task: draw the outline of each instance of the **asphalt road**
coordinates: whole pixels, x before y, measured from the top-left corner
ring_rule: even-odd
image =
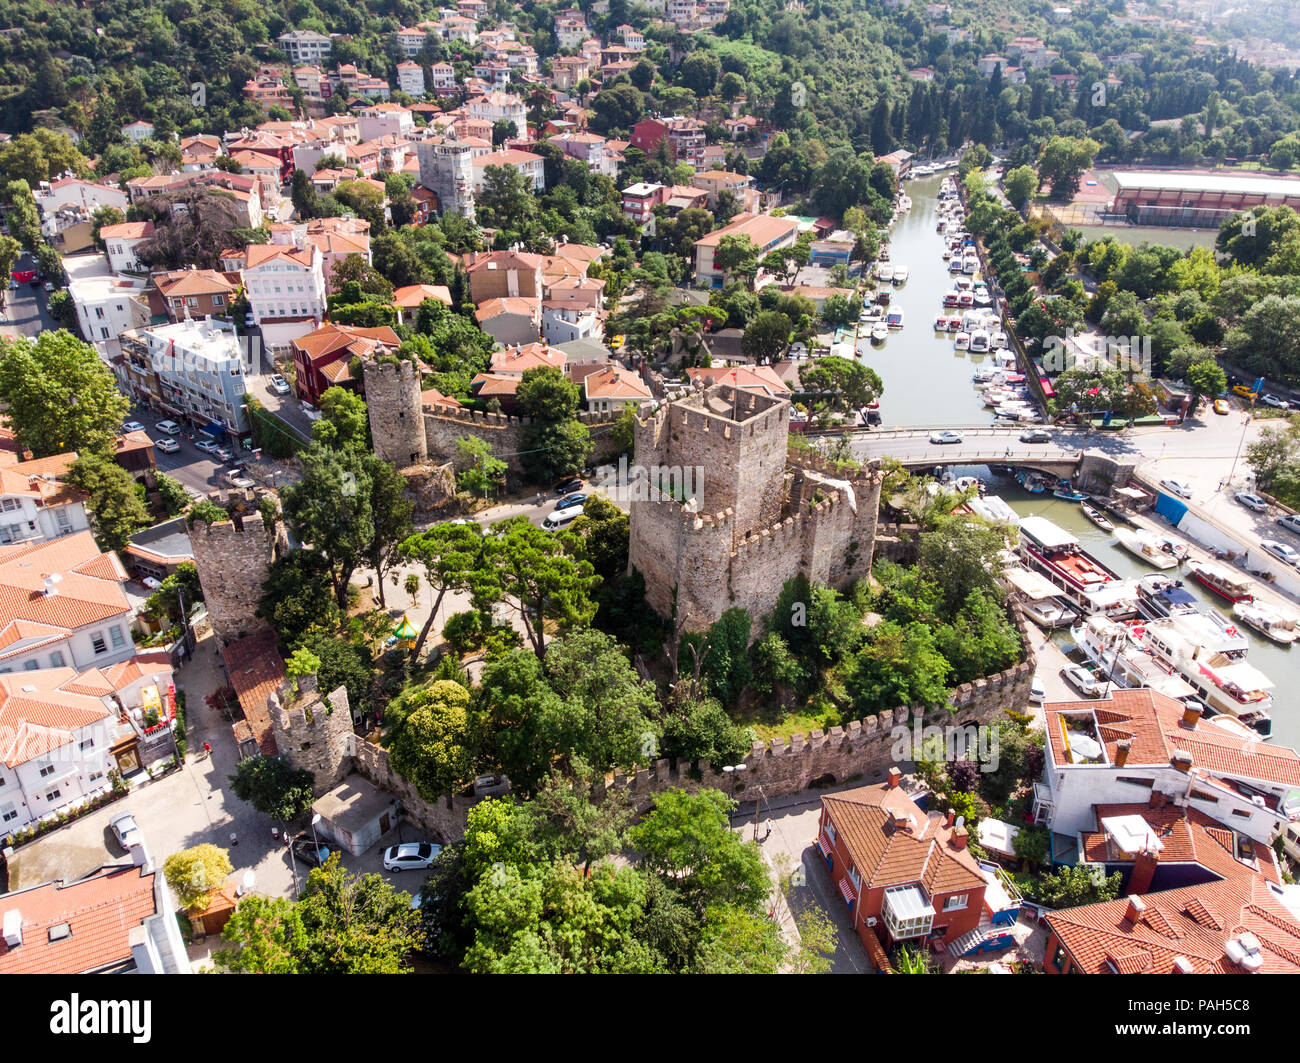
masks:
[[[43,331],[56,329],[60,326],[47,312],[46,305],[48,297],[43,290],[26,285],[20,285],[15,288],[10,288],[6,293],[4,317],[0,324],[0,334],[17,334],[33,338]],[[17,271],[37,268],[30,253],[22,252],[13,269]]]
[[[194,431],[195,442],[188,441],[183,434],[174,438],[180,443],[180,450],[169,454],[155,448],[155,459],[158,469],[177,479],[186,487],[201,494],[205,494],[224,486],[219,477],[220,470],[227,467],[204,452],[197,449],[195,443],[208,437]],[[163,413],[156,413],[141,405],[135,405],[128,419],[144,424],[148,436],[156,442],[169,437],[156,429],[157,422],[168,419]]]

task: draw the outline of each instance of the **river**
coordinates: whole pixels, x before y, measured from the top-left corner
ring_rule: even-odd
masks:
[[[911,210],[895,223],[890,243],[891,263],[909,266],[909,282],[893,289],[891,306],[904,309],[904,328],[878,347],[866,340],[858,345],[865,361],[876,369],[885,384],[880,407],[884,426],[920,427],[988,425],[994,419],[970,381],[971,371],[985,356],[955,351],[952,336],[936,335],[930,326],[941,311],[942,296],[951,286],[946,264],[941,255],[946,243],[935,231],[937,197],[942,175],[907,182],[903,187],[914,203]],[[1076,535],[1084,548],[1126,579],[1154,572],[1084,517],[1078,506],[1046,495],[1030,495],[1009,477],[993,477],[986,466],[952,469],[954,475],[977,474],[1021,516],[1041,515]],[[1251,641],[1249,660],[1275,683],[1273,742],[1300,749],[1300,709],[1292,692],[1300,689],[1300,649],[1275,644],[1243,627]],[[1186,577],[1184,587],[1199,600],[1200,608],[1230,615],[1223,602]],[[1070,642],[1068,629],[1055,632],[1053,639],[1064,646]]]
[[[936,334],[932,327],[935,317],[943,313],[942,296],[953,287],[943,253],[947,243],[935,230],[939,189],[944,175],[937,175],[903,183],[903,189],[914,205],[894,223],[890,241],[890,264],[909,266],[909,280],[902,286],[884,285],[892,291],[890,307],[904,310],[904,327],[878,346],[865,337],[858,342],[859,355],[882,377],[881,418],[885,427],[986,426],[994,422],[993,412],[970,382],[973,369],[988,356],[955,350],[954,333]]]

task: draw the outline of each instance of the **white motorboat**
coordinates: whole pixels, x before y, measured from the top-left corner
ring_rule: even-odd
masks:
[[[1003,350],[1007,348],[1009,342],[1007,334],[1000,330],[993,333],[991,339],[991,347],[995,350]]]
[[[1177,567],[1179,560],[1163,548],[1163,544],[1154,534],[1142,529],[1117,528],[1114,533],[1116,541],[1123,547],[1143,561],[1159,569],[1163,570]]]
[[[875,324],[871,331],[871,338],[873,342],[882,343],[888,338],[889,331],[887,326],[882,323]]]
[[[979,260],[977,255],[972,254],[963,256],[962,270],[966,274],[975,274],[979,267]]]
[[[986,353],[989,348],[989,334],[985,331],[981,329],[971,333],[969,339],[969,350],[973,353]]]
[[[963,331],[957,333],[955,343],[957,350],[968,350],[970,346],[971,337],[969,333]]]
[[[948,266],[949,272],[956,273],[961,273],[963,269],[963,256],[954,252],[949,262]]]
[[[1272,641],[1287,646],[1300,638],[1300,616],[1278,607],[1273,607],[1257,601],[1242,601],[1234,604],[1233,613],[1236,618]]]
[[[895,267],[891,264],[887,262],[882,262],[877,265],[877,279],[881,282],[892,282],[895,272]]]
[[[1268,676],[1244,660],[1244,650],[1237,654],[1215,649],[1224,640],[1214,638],[1214,623],[1207,614],[1199,613],[1186,616],[1169,617],[1149,622],[1145,627],[1130,626],[1130,635],[1162,662],[1171,666],[1193,687],[1197,695],[1211,710],[1233,716],[1266,738],[1272,735],[1271,711],[1274,685]],[[1199,635],[1194,629],[1208,627],[1210,635]]]
[[[894,270],[893,281],[894,285],[900,285],[907,282],[909,275],[909,268],[905,265],[897,265]]]

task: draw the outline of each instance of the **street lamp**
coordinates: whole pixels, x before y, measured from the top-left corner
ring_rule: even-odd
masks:
[[[745,771],[747,768],[747,764],[741,763],[734,765],[724,765],[722,771],[728,775],[732,781],[732,797],[736,792],[736,780],[738,777],[738,773]]]
[[[1228,480],[1229,487],[1231,485],[1235,471],[1236,465],[1239,459],[1244,442],[1245,435],[1249,426],[1252,417],[1248,411],[1243,420],[1243,429]]]

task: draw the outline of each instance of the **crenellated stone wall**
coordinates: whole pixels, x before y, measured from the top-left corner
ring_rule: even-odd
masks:
[[[449,461],[456,457],[458,440],[467,436],[484,440],[491,446],[494,455],[507,463],[509,476],[522,477],[524,473],[522,458],[524,431],[530,423],[530,419],[469,409],[451,410],[426,407],[422,413],[427,455],[435,461]],[[595,449],[592,462],[605,460],[618,454],[611,429],[618,419],[617,415],[581,411],[577,418],[588,427]]]
[[[353,749],[356,741],[346,688],[342,686],[322,698],[316,675],[299,676],[297,693],[287,681],[268,698],[268,710],[277,748],[293,767],[310,771],[314,781],[313,789],[316,794],[326,792],[343,780],[351,771]]]
[[[431,803],[424,800],[409,781],[392,769],[388,750],[359,738],[356,743],[355,770],[374,785],[398,798],[404,806],[408,820],[416,824],[433,839],[445,844],[456,841],[464,836],[468,811],[483,798],[476,796],[453,796],[449,806],[446,800]]]

